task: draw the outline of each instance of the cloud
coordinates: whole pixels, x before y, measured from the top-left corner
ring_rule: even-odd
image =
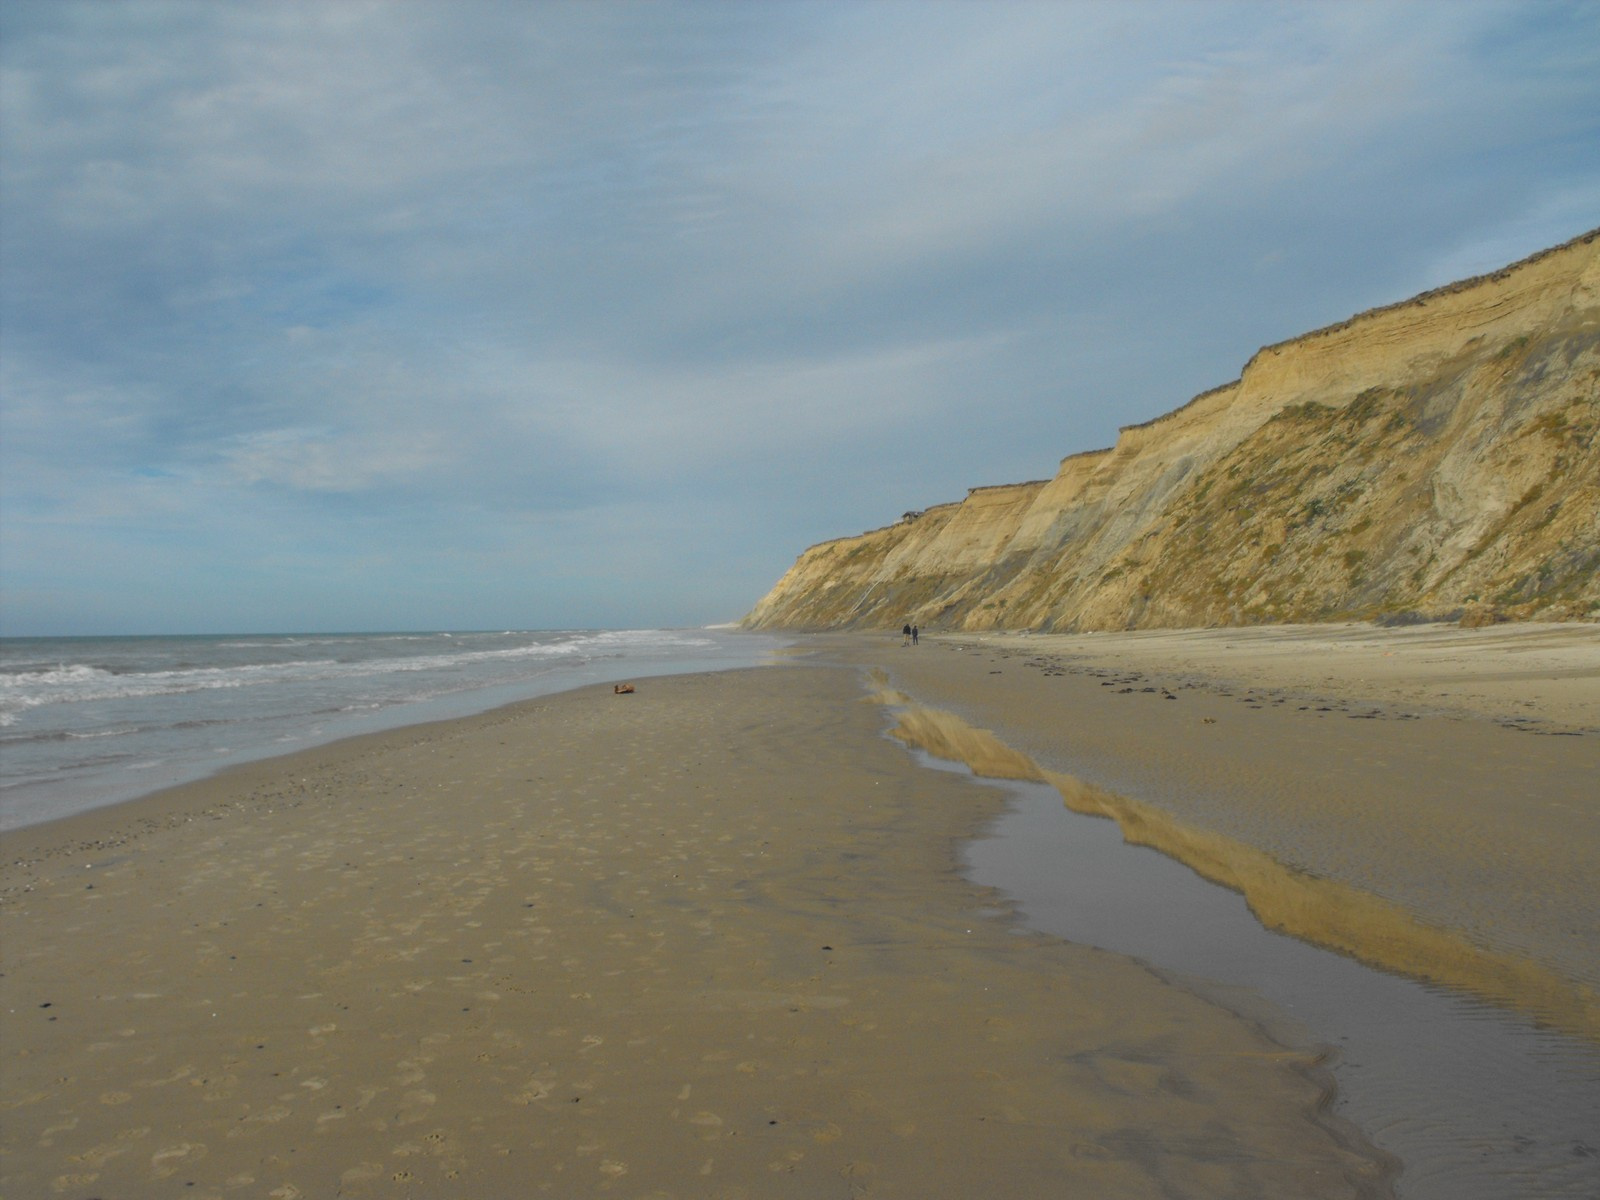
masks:
[[[307,491],[358,492],[407,480],[438,463],[433,438],[426,431],[378,440],[324,427],[319,429],[284,429],[245,434],[222,452],[232,478],[247,485],[266,483]]]
[[[1233,375],[1256,347],[1530,252],[1590,226],[1599,185],[1600,17],[1587,5],[726,3],[14,3],[0,8],[0,417],[6,585],[58,598],[13,609],[47,625],[63,592],[149,575],[129,623],[161,621],[183,589],[190,620],[237,590],[281,595],[285,621],[381,624],[412,576],[467,585],[418,588],[408,624],[500,624],[524,577],[559,625],[602,610],[623,621],[735,615],[811,540],[874,525],[977,484],[1033,476]],[[629,610],[609,591],[586,608],[582,580],[641,580],[644,561],[659,582]]]

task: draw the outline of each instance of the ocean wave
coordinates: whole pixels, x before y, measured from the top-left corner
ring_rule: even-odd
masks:
[[[0,734],[0,747],[18,747],[33,743],[80,741],[132,736],[146,732],[145,727],[125,725],[110,728],[93,730],[62,730],[58,729]],[[11,725],[15,722],[0,721],[0,725]]]
[[[501,664],[514,667],[518,662],[583,661],[650,651],[670,652],[713,644],[711,639],[666,630],[574,631],[541,635],[556,639],[516,645],[471,646],[469,638],[501,638],[516,634],[446,635],[380,635],[361,637],[289,638],[259,642],[260,648],[301,651],[292,659],[219,665],[196,664],[190,644],[187,659],[146,667],[90,663],[16,664],[0,675],[0,726],[13,724],[20,713],[40,706],[135,699],[275,684],[311,684],[400,674],[451,673]],[[440,645],[434,653],[370,653],[378,644],[430,642]],[[351,653],[345,656],[310,657],[304,649],[315,646],[337,647]],[[252,648],[257,644],[236,639],[216,646],[234,650]]]
[[[260,635],[0,640],[0,828],[10,828],[139,794],[163,783],[205,775],[222,763],[247,760],[336,736],[387,728],[407,721],[452,716],[585,682],[645,676],[698,663],[759,657],[760,636],[736,642],[700,629],[604,630],[571,629],[434,634],[278,636]]]
[[[450,635],[418,633],[390,634],[308,635],[287,635],[250,639],[235,639],[217,642],[218,647],[228,649],[275,649],[283,647],[340,645],[367,645],[388,642],[410,642],[431,640]]]
[[[24,714],[44,707],[130,701],[269,686],[360,689],[362,680],[411,675],[420,684],[406,686],[407,696],[345,695],[346,701],[390,704],[477,687],[516,682],[526,665],[538,673],[546,665],[581,666],[595,660],[678,653],[716,644],[701,631],[659,630],[548,631],[544,633],[414,634],[236,639],[211,642],[212,652],[226,659],[258,646],[266,652],[250,656],[256,661],[206,663],[204,644],[188,639],[165,647],[138,645],[143,661],[95,650],[91,661],[49,663],[15,660],[0,669],[0,728],[13,727]],[[295,655],[274,662],[271,651]]]
[[[185,669],[149,671],[115,671],[87,665],[64,666],[43,671],[21,673],[0,677],[0,713],[11,714],[43,705],[134,698],[243,687],[254,683],[271,682],[324,665],[315,661],[223,667],[197,667]]]
[[[26,667],[10,670],[0,675],[0,688],[15,686],[42,686],[73,685],[86,681],[113,676],[115,672],[107,668],[87,664],[57,665],[52,666]]]

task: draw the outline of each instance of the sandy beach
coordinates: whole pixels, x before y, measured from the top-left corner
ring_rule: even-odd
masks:
[[[1593,1041],[1600,955],[1588,872],[1596,854],[1595,630],[1578,626],[1490,631],[1337,629],[924,639],[855,635],[801,639],[789,666],[639,681],[635,694],[587,688],[452,722],[401,729],[253,765],[144,799],[3,837],[3,1195],[72,1196],[769,1196],[1354,1196],[1387,1194],[1396,1164],[1330,1114],[1317,1052],[1118,956],[1023,930],[1002,898],[965,880],[958,854],[1005,803],[996,789],[921,767],[885,733],[990,774],[1051,781],[1067,800],[1243,892],[1265,921],[1400,970],[1442,979]]]
[[[9,1196],[787,1196],[1350,1196],[1386,1194],[1393,1164],[1326,1113],[1327,1083],[1308,1048],[1283,1046],[1255,1025],[1124,958],[1023,931],[998,898],[962,878],[956,853],[1003,803],[995,789],[920,767],[890,738],[862,668],[802,665],[640,681],[634,695],[579,690],[465,720],[391,732],[263,763],[129,804],[4,837],[4,1195]]]

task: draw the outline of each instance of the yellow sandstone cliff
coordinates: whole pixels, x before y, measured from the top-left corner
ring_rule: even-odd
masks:
[[[1114,448],[1069,456],[1051,480],[973,489],[964,500],[912,514],[896,525],[810,547],[743,622],[754,628],[898,627],[904,622],[953,629],[1085,630],[1354,619],[1600,618],[1600,229],[1510,266],[1258,351],[1238,378],[1147,424],[1123,428]]]

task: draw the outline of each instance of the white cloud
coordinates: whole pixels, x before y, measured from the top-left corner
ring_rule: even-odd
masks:
[[[354,493],[380,487],[401,485],[442,463],[437,438],[422,430],[408,430],[397,436],[384,434],[380,429],[368,428],[355,432],[324,429],[275,429],[240,436],[221,454],[230,476],[245,485],[273,484],[301,490]]]
[[[23,538],[91,563],[106,528],[173,561],[216,562],[232,541],[278,538],[302,566],[320,554],[356,561],[359,535],[405,540],[408,561],[460,564],[459,546],[495,543],[529,569],[628,574],[618,555],[694,541],[701,525],[725,522],[722,568],[704,558],[668,591],[788,563],[803,537],[869,526],[972,485],[1034,475],[1128,421],[1151,417],[1234,372],[1256,346],[1510,259],[1596,223],[1600,21],[1593,8],[1490,4],[715,4],[525,3],[13,3],[0,7],[0,124],[5,525],[8,553]],[[362,559],[378,596],[396,591],[401,564]]]

